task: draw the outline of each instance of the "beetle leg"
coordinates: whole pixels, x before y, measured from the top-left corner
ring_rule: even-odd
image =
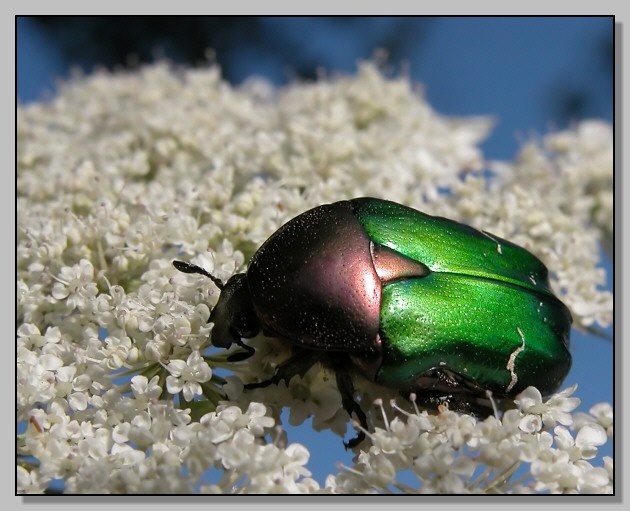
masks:
[[[240,351],[231,355],[227,357],[227,361],[232,362],[236,362],[240,361],[245,360],[250,357],[255,353],[255,349],[252,347],[246,344],[241,340],[235,341],[234,342],[246,351]]]
[[[462,413],[473,414],[481,418],[486,418],[494,412],[491,401],[487,394],[488,390],[483,388],[471,379],[446,369],[441,368],[426,372],[410,384],[399,390],[402,396],[409,399],[411,393],[416,394],[416,403],[427,408],[435,409],[442,404],[448,404],[450,410]]]
[[[279,365],[274,376],[266,380],[259,382],[245,384],[244,388],[248,390],[258,388],[264,388],[272,384],[276,385],[283,381],[288,385],[290,380],[296,375],[303,377],[306,372],[317,362],[321,362],[322,354],[318,352],[310,350],[301,350]],[[344,370],[344,366],[340,363],[330,359],[335,373],[337,386],[342,398],[342,406],[351,418],[353,412],[356,416],[360,424],[364,429],[368,428],[366,415],[354,398],[355,389],[350,375]],[[366,435],[364,431],[358,431],[357,436],[349,441],[343,443],[346,449],[354,448],[364,440]]]
[[[310,350],[301,350],[287,360],[279,365],[274,376],[267,380],[255,383],[249,383],[244,385],[244,389],[263,388],[273,384],[278,385],[282,380],[288,385],[290,380],[296,375],[303,377],[306,372],[320,359],[320,354]]]
[[[351,418],[353,411],[358,419],[361,426],[366,430],[368,429],[367,420],[366,416],[359,404],[355,401],[354,396],[355,391],[350,374],[342,369],[335,371],[337,385],[342,398],[342,406]],[[362,442],[366,436],[364,431],[359,430],[356,437],[344,443],[345,448],[349,449],[353,448]]]

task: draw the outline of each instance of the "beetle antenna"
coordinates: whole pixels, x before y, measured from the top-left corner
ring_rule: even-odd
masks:
[[[216,286],[222,291],[224,287],[224,283],[218,278],[214,276],[199,266],[192,263],[184,262],[185,261],[173,260],[173,266],[181,272],[189,274],[200,274],[207,277],[211,279]]]

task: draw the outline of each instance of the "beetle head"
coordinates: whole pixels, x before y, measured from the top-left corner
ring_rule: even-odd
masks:
[[[215,324],[211,336],[211,342],[215,347],[229,348],[232,344],[236,344],[247,350],[243,353],[235,354],[230,357],[231,361],[241,360],[249,357],[254,353],[254,349],[243,343],[242,338],[250,338],[258,334],[261,329],[260,323],[253,306],[247,281],[246,273],[235,274],[225,283],[202,268],[194,264],[176,260],[172,263],[180,272],[200,274],[210,278],[221,291],[219,299],[212,311],[208,321]]]
[[[243,346],[242,339],[254,337],[261,329],[260,323],[253,306],[245,273],[240,273],[232,276],[223,287],[218,301],[211,313],[209,319],[214,325],[210,340],[214,346],[227,348],[233,343]]]

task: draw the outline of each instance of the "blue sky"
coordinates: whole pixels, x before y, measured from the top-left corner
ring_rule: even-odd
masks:
[[[513,159],[521,142],[534,133],[544,134],[552,130],[565,128],[572,121],[589,117],[613,121],[612,38],[612,19],[581,17],[542,18],[538,17],[508,18],[386,18],[342,19],[314,18],[265,18],[257,22],[257,33],[264,45],[236,39],[228,48],[230,79],[236,84],[252,74],[262,75],[279,85],[288,82],[287,69],[299,70],[317,64],[329,70],[354,72],[358,59],[371,57],[375,46],[390,42],[392,46],[392,64],[406,61],[412,81],[421,83],[430,104],[440,113],[452,116],[493,115],[498,123],[482,148],[487,159]],[[19,19],[17,35],[17,87],[19,100],[27,103],[54,89],[55,78],[68,76],[70,65],[78,63],[88,72],[96,62],[90,53],[77,51],[77,44],[90,45],[84,41],[72,46],[72,36],[62,30],[47,31],[30,19]],[[578,393],[584,410],[601,401],[613,401],[613,342],[572,331],[573,368],[566,381],[579,383]],[[351,456],[340,448],[341,439],[329,433],[314,433],[304,426],[295,431],[291,427],[290,439],[308,444],[312,454],[310,467],[322,485],[324,476],[332,471],[336,462],[351,465]],[[608,287],[612,290],[612,265],[603,254],[608,272]],[[177,59],[177,50],[171,55],[166,47],[165,53]],[[67,56],[69,46],[73,51],[70,61]],[[611,454],[610,446],[604,453]]]

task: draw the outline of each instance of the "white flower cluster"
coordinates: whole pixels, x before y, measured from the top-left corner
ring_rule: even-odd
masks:
[[[462,415],[443,408],[437,415],[424,412],[407,413],[392,402],[392,407],[402,415],[389,421],[384,410],[385,426],[369,433],[373,445],[358,456],[356,465],[328,478],[325,486],[335,493],[366,493],[400,491],[408,493],[588,493],[613,493],[613,459],[604,456],[604,467],[595,467],[587,461],[595,457],[598,447],[607,442],[606,424],[612,423],[612,407],[603,404],[591,409],[590,415],[582,414],[579,423],[574,424],[571,412],[579,405],[579,399],[570,397],[575,389],[575,385],[543,403],[540,393],[533,387],[527,388],[516,401],[519,409],[507,410],[500,419],[492,416],[480,422],[468,415]],[[405,472],[413,475],[413,483],[403,483],[401,475]],[[568,430],[575,425],[575,436]]]
[[[305,467],[309,451],[297,444],[289,444],[277,430],[282,406],[289,406],[292,425],[313,416],[313,427],[344,434],[349,422],[333,377],[318,366],[288,383],[244,392],[242,384],[271,376],[287,345],[261,337],[249,342],[257,351],[251,359],[233,364],[225,351],[210,349],[208,316],[220,292],[210,280],[177,272],[172,259],[192,260],[224,281],[240,270],[261,243],[285,221],[311,207],[345,198],[371,196],[386,198],[432,213],[460,219],[526,246],[544,260],[552,271],[552,283],[571,308],[577,325],[609,324],[613,300],[601,287],[603,277],[596,243],[610,235],[612,222],[612,137],[609,127],[589,122],[526,147],[518,161],[502,168],[493,182],[474,173],[485,165],[477,145],[491,129],[489,119],[451,119],[436,115],[405,77],[386,78],[373,63],[362,64],[356,76],[326,79],[276,90],[256,79],[236,89],[223,82],[217,68],[175,70],[163,64],[111,75],[104,72],[67,82],[54,100],[17,107],[17,334],[18,492],[48,492],[61,480],[65,493],[366,491],[366,486],[344,470],[321,488]],[[500,490],[500,485],[445,483],[426,475],[447,463],[446,450],[494,445],[492,424],[512,424],[513,415],[476,424],[472,418],[445,412],[437,416],[412,413],[405,424],[394,418],[386,429],[370,432],[371,446],[353,471],[367,474],[401,466],[383,455],[383,437],[411,427],[433,438],[413,461],[422,478],[421,491]],[[569,451],[574,484],[549,479],[547,467],[555,453],[535,466],[532,449],[532,491],[607,491],[611,483],[596,484],[584,465],[593,450],[593,423],[613,432],[609,410],[601,407],[592,418],[575,419],[581,429],[573,440],[564,421],[555,435],[558,460]],[[363,381],[356,386],[363,403],[393,397],[395,393]],[[524,434],[540,444],[549,440],[534,419],[528,419]],[[466,425],[477,433],[460,441],[449,422]],[[371,474],[369,488],[392,486]],[[458,451],[457,462],[465,473],[465,451]],[[382,419],[369,412],[369,422],[378,427]],[[545,429],[545,417],[556,412],[539,413]]]

